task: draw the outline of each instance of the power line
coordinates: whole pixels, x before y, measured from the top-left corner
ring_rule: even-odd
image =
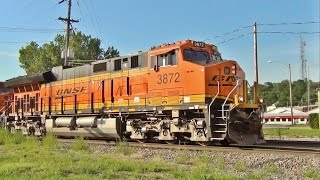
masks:
[[[228,39],[217,43],[215,44],[222,44],[230,41],[235,40],[248,35],[248,34],[252,34],[251,33],[247,33],[245,34],[239,35],[239,36]]]
[[[102,34],[101,31],[101,30],[98,19],[97,18],[94,8],[94,7],[91,0],[90,0],[90,4],[92,8],[94,17],[96,21],[96,22],[100,35]]]
[[[268,31],[270,32],[266,31],[261,31],[263,32],[259,32],[257,33],[272,34],[319,34],[320,32],[287,32],[273,31]]]
[[[89,7],[86,2],[87,1],[83,1],[83,2],[88,13],[89,19],[90,23],[91,22],[93,29],[93,31],[97,34],[98,34],[96,30],[96,24],[92,17],[90,15],[90,11]]]
[[[29,42],[15,41],[0,41],[0,43],[5,44],[24,44]]]
[[[308,21],[304,22],[292,22],[274,23],[266,23],[256,24],[259,25],[267,25],[271,26],[286,25],[295,25],[312,24],[319,24],[320,22],[318,21]],[[247,25],[249,26],[244,26],[229,32],[218,35],[212,37],[212,39],[215,38],[219,38],[236,32],[240,31],[244,29],[250,28],[253,26],[251,25]],[[320,32],[257,32],[260,33],[272,33],[277,34],[275,33],[292,34],[316,34]],[[207,38],[203,41],[207,40],[211,40],[211,38]],[[232,40],[235,38],[231,38]],[[230,40],[226,40],[227,43],[227,41],[229,41]],[[239,36],[242,37],[242,35]],[[226,41],[222,41],[223,42],[225,42]]]
[[[311,24],[319,24],[320,22],[318,21],[309,21],[305,22],[291,22],[275,23],[266,23],[256,24],[259,25],[265,25],[272,26],[287,25],[296,25]]]
[[[31,42],[30,40],[30,42],[22,41],[0,41],[0,43],[5,44],[27,44]],[[49,41],[37,41],[37,43],[44,43]]]
[[[253,26],[251,25],[247,26],[244,26],[229,32],[214,36],[212,38],[218,38],[234,33],[240,31],[244,29],[250,28]],[[207,40],[211,40],[211,38],[206,38],[204,41]]]
[[[0,29],[0,31],[7,32],[33,32],[46,33],[55,32],[59,31],[57,32],[61,32],[64,30],[62,29],[55,29],[39,28],[35,28],[19,27],[15,27],[1,26]]]
[[[78,8],[82,18],[80,20],[84,20],[82,19],[83,18],[85,18],[85,16],[81,9],[80,4],[78,0],[76,0],[76,1]],[[83,25],[84,25],[86,30],[89,30],[87,23],[83,23]]]

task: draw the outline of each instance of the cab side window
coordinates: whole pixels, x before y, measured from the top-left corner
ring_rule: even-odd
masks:
[[[168,65],[177,65],[177,60],[176,51],[172,51],[172,52],[168,54],[169,59],[168,60]]]
[[[151,60],[150,64],[150,68],[154,68],[155,64],[156,65],[160,67],[170,66],[177,65],[178,59],[177,60],[177,55],[175,54],[177,54],[175,50],[169,52],[168,53],[162,54],[155,56],[151,56],[150,59]]]

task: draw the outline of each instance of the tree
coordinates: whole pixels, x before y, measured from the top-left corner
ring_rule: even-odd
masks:
[[[278,106],[288,106],[290,102],[289,87],[289,81],[287,80],[285,80],[275,86],[277,87],[276,91],[278,100]]]
[[[285,106],[289,105],[290,100],[289,93],[289,80],[285,80],[280,83],[275,83],[267,82],[263,85],[259,84],[259,94],[264,100],[264,104],[265,106],[269,106],[276,103],[277,106]],[[292,87],[293,104],[294,106],[298,105],[302,105],[306,106],[307,104],[308,93],[307,90],[307,84],[304,80],[298,80],[293,82]],[[310,104],[314,104],[317,100],[317,92],[316,90],[319,85],[319,82],[313,82],[309,79],[310,87]],[[251,93],[253,92],[251,87]]]
[[[39,59],[37,57],[39,53],[39,45],[35,42],[31,41],[24,49],[24,47],[19,50],[19,62],[21,63],[20,67],[24,69],[25,69],[26,73],[29,74],[30,74],[36,71],[35,64],[37,64],[37,62],[35,62]]]
[[[303,80],[296,80],[298,81],[294,81],[293,84],[292,90],[293,96],[292,94],[293,98],[293,101],[295,105],[306,105],[306,101],[304,101],[303,96],[305,92],[306,94],[307,90],[307,85],[305,81]]]
[[[28,75],[31,74],[46,70],[54,66],[57,66],[62,64],[63,62],[64,61],[60,59],[60,50],[55,46],[53,42],[50,42],[45,44],[41,47],[35,42],[31,41],[25,48],[23,46],[19,51],[19,57],[20,67],[21,67],[25,70]]]
[[[261,93],[260,97],[261,96],[263,97],[263,101],[265,105],[269,106],[277,102],[277,94],[275,93],[275,89],[273,84],[271,82],[267,82],[263,85],[261,85],[260,84],[259,89]]]
[[[35,42],[31,42],[25,47],[20,48],[19,53],[19,58],[20,66],[25,70],[28,75],[39,72],[47,70],[55,66],[63,65],[64,61],[60,56],[65,47],[65,36],[63,35],[57,34],[53,41],[46,43],[41,46]],[[81,60],[97,60],[107,52],[112,56],[119,56],[119,51],[112,46],[112,48],[108,47],[109,48],[105,51],[100,47],[101,43],[101,39],[91,37],[90,35],[86,35],[80,32],[76,32],[71,35],[70,42],[70,47],[73,51],[75,55],[74,59]]]
[[[104,57],[103,55],[104,59],[107,59],[115,57],[119,57],[119,51],[112,46],[110,48],[110,45],[104,53]]]

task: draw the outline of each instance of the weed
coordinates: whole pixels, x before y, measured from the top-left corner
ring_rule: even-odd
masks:
[[[108,169],[102,172],[102,178],[105,179],[115,179],[119,178],[119,175],[121,175],[111,169]]]
[[[36,149],[40,147],[40,142],[38,138],[33,136],[27,136],[21,144],[23,147],[29,150],[31,150]]]
[[[215,166],[217,169],[218,170],[224,170],[225,168],[225,162],[223,154],[219,154],[216,159],[215,162]]]
[[[208,165],[212,163],[212,159],[209,153],[205,152],[202,154],[201,155],[201,156],[195,158],[194,161],[195,163],[193,164],[198,165]]]
[[[116,144],[116,153],[122,154],[126,156],[130,156],[131,155],[135,152],[133,148],[130,146],[128,142],[124,141],[118,141]]]
[[[47,133],[45,137],[42,140],[42,146],[46,149],[52,150],[56,148],[57,146],[57,138],[51,133]]]
[[[177,153],[176,159],[176,163],[181,164],[187,164],[191,165],[193,163],[189,155],[187,154],[189,153],[183,150],[179,151]]]
[[[4,145],[9,146],[20,144],[25,140],[25,137],[20,133],[10,134],[12,133],[6,132],[4,139]]]
[[[266,179],[265,178],[265,172],[262,170],[255,170],[252,172],[248,172],[248,174],[243,178],[245,179],[260,180]]]
[[[149,164],[148,162],[147,170],[150,172],[155,172],[159,173],[170,171],[173,167],[170,166],[170,164],[155,162],[150,162]]]
[[[268,173],[279,174],[283,174],[284,173],[282,169],[278,168],[274,163],[269,163],[265,168],[266,172]]]
[[[156,154],[155,156],[154,154],[153,160],[152,158],[153,162],[157,162],[160,163],[164,162],[164,161],[161,155],[160,154]]]
[[[236,170],[236,171],[241,172],[245,172],[247,169],[247,164],[245,162],[239,161],[237,162],[236,162],[234,166]]]
[[[320,179],[320,173],[316,170],[313,168],[312,168],[308,167],[310,168],[306,168],[302,171],[302,175],[305,177],[307,177],[313,179]]]
[[[7,138],[7,134],[8,135],[6,130],[2,129],[0,129],[0,145],[4,145],[5,143],[5,139]]]
[[[75,151],[87,151],[89,150],[89,146],[85,141],[83,137],[77,137],[75,142],[72,144],[71,149]]]

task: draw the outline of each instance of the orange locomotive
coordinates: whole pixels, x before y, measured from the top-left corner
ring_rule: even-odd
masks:
[[[235,60],[222,60],[216,46],[189,40],[153,47],[148,51],[94,62],[85,65],[74,67],[55,67],[50,71],[40,74],[37,78],[23,77],[23,79],[35,79],[22,85],[41,85],[40,89],[36,88],[29,92],[36,98],[35,106],[29,108],[14,110],[16,119],[23,122],[19,124],[15,123],[16,130],[18,125],[24,126],[27,132],[32,133],[36,132],[43,133],[44,129],[60,136],[78,136],[112,138],[126,138],[140,141],[157,140],[170,142],[183,141],[193,141],[202,144],[207,144],[217,140],[223,143],[254,144],[264,139],[261,133],[261,121],[259,104],[249,104],[247,98],[247,82],[243,71]],[[13,79],[6,81],[7,86],[15,88],[22,86],[21,81],[17,82]],[[25,116],[27,110],[32,111],[32,117]],[[15,90],[15,94],[25,95]],[[36,96],[39,89],[40,95]]]
[[[13,99],[13,92],[9,89],[4,87],[4,83],[2,82],[0,82],[0,127],[2,127],[6,124],[8,113],[10,113],[10,101],[14,100]]]

